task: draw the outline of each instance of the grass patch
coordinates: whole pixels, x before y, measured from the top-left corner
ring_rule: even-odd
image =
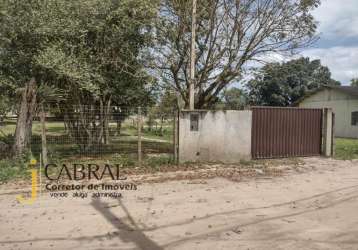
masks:
[[[5,183],[11,180],[20,179],[29,179],[30,177],[29,173],[28,172],[29,168],[27,168],[27,166],[24,161],[18,160],[0,160],[0,184]]]
[[[137,155],[138,149],[137,129],[132,124],[128,123],[123,126],[121,136],[115,133],[116,127],[111,124],[110,139],[109,145],[99,145],[88,151],[82,152],[75,139],[70,136],[66,131],[63,122],[58,122],[50,121],[46,123],[47,137],[48,155],[49,163],[54,163],[59,165],[76,163],[81,164],[96,164],[100,165],[109,164],[119,164],[125,169],[135,169],[138,165]],[[155,131],[149,131],[145,126],[143,130],[142,146],[143,158],[143,168],[148,169],[156,169],[164,165],[169,165],[174,161],[172,160],[173,146],[171,141],[172,133],[172,127],[165,125],[163,128],[163,135],[157,135]],[[12,156],[7,151],[2,155],[0,151],[0,182],[6,182],[11,180],[22,179],[29,176],[25,162],[23,163],[7,159]],[[37,121],[33,121],[31,147],[31,155],[39,161],[41,150],[41,124]],[[0,140],[3,144],[12,145],[16,123],[13,121],[6,121],[0,128],[3,132],[0,136]]]
[[[80,148],[77,144],[74,138],[72,138],[66,133],[63,122],[46,122],[47,134],[48,158],[52,161],[63,161],[89,159],[102,162],[113,161],[112,158],[116,158],[116,155],[122,155],[119,160],[119,162],[123,162],[127,165],[132,166],[136,159],[133,159],[133,154],[137,155],[138,148],[137,129],[129,124],[130,125],[123,126],[121,135],[116,135],[113,131],[116,129],[111,125],[111,130],[110,143],[107,145],[99,145],[86,152],[81,152]],[[148,134],[143,131],[142,146],[143,154],[172,154],[173,148],[171,141],[165,139],[170,137],[170,130],[168,127],[163,137]],[[41,124],[36,121],[33,124],[33,134],[31,144],[31,149],[34,156],[38,159],[41,152]],[[154,139],[162,139],[158,141]],[[121,157],[126,154],[128,156]]]
[[[15,133],[16,125],[17,124],[10,124],[12,125],[0,126],[0,135],[3,136],[13,135]]]
[[[157,156],[149,157],[146,159],[145,160],[144,165],[146,165],[152,168],[157,168],[164,165],[171,165],[175,164],[174,157],[169,155],[165,156],[165,155],[161,156]]]
[[[142,131],[142,136],[144,139],[155,140],[162,140],[167,141],[169,142],[173,140],[173,127],[171,126],[164,126],[161,133],[158,129],[153,128],[150,131],[148,127],[144,127]],[[127,126],[122,129],[122,133],[126,135],[134,136],[138,136],[138,131],[136,127],[131,126]]]
[[[150,130],[146,128],[143,132],[143,136],[150,139],[154,139],[170,141],[173,140],[173,128],[171,127],[165,127],[162,131],[162,133],[159,132],[161,131],[151,130]]]
[[[336,139],[336,143],[335,158],[338,159],[347,160],[358,159],[358,139],[348,139],[338,138]]]

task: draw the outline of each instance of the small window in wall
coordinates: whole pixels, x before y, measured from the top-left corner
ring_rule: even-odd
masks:
[[[199,114],[190,114],[190,130],[193,131],[198,131],[199,129]]]
[[[354,111],[356,112],[352,112],[352,121],[351,125],[354,126],[358,126],[358,111]]]

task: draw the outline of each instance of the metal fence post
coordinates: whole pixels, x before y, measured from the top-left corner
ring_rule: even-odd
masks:
[[[41,138],[42,158],[42,162],[45,167],[48,163],[48,151],[47,147],[46,130],[46,115],[43,104],[41,104],[40,116],[41,126]]]
[[[173,127],[173,135],[174,157],[174,161],[177,165],[179,163],[178,150],[178,117],[179,113],[177,110],[174,112]]]
[[[138,119],[137,125],[138,133],[138,165],[141,166],[142,166],[142,113],[141,107],[138,107],[138,115],[137,119]]]

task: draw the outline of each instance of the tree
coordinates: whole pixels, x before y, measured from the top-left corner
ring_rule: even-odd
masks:
[[[98,6],[90,7],[97,11],[99,15],[92,15],[92,21],[88,23],[88,19],[85,14],[80,20],[80,26],[82,30],[86,30],[83,48],[80,43],[81,53],[77,56],[86,58],[85,62],[91,65],[89,69],[95,69],[99,77],[89,85],[87,80],[84,90],[73,84],[71,89],[73,94],[70,102],[65,103],[63,111],[69,119],[65,120],[73,138],[81,138],[80,144],[83,151],[87,151],[101,144],[109,144],[109,130],[108,121],[112,106],[122,107],[116,111],[126,110],[126,112],[116,114],[116,118],[121,117],[117,122],[118,131],[124,115],[128,115],[128,106],[142,106],[150,102],[150,83],[154,81],[146,74],[137,58],[141,48],[146,45],[148,38],[145,31],[145,24],[150,22],[151,14],[148,1],[123,1],[118,6],[110,6],[109,0],[103,10],[98,11]]]
[[[176,96],[170,89],[166,89],[161,98],[160,102],[158,106],[158,111],[160,119],[160,135],[163,135],[163,125],[164,121],[168,119],[173,117],[176,109],[177,100],[176,102],[177,97]]]
[[[351,81],[351,86],[354,87],[358,87],[358,78],[353,78]]]
[[[305,95],[309,91],[316,89],[323,85],[340,85],[340,83],[332,79],[329,69],[321,64],[320,60],[316,60],[310,61],[310,58],[301,58],[282,63],[274,63],[268,64],[257,71],[253,79],[249,81],[247,85],[249,97],[249,101],[251,105],[276,106],[288,106],[295,102]]]
[[[196,97],[195,108],[201,108],[210,107],[216,102],[221,91],[232,83],[241,79],[245,68],[251,62],[263,62],[268,54],[277,53],[294,53],[300,48],[310,45],[315,39],[316,23],[310,12],[320,4],[320,0],[244,0],[240,1],[228,0],[199,0],[197,14],[196,61],[195,87]],[[173,86],[184,101],[187,108],[189,104],[189,65],[191,21],[191,0],[162,0],[159,20],[155,30],[156,42],[148,53],[154,59],[149,65],[160,78],[162,83]]]
[[[233,88],[227,89],[222,92],[221,97],[221,105],[224,109],[239,110],[244,109],[247,104],[247,96],[245,92],[241,89],[234,87]]]
[[[36,98],[38,85],[42,80],[43,75],[40,68],[36,64],[36,56],[49,44],[53,41],[56,37],[50,35],[51,23],[47,21],[49,15],[43,13],[52,13],[55,11],[54,1],[49,1],[48,5],[54,9],[46,8],[47,12],[44,11],[46,4],[42,1],[31,1],[1,0],[0,9],[0,47],[1,51],[0,56],[0,63],[1,87],[7,89],[9,96],[13,97],[14,103],[17,103],[17,99],[20,99],[20,104],[18,110],[18,116],[16,128],[14,148],[15,154],[20,155],[29,147],[31,136],[32,121],[36,107]],[[54,35],[59,29],[52,31]],[[66,22],[63,27],[70,23]],[[58,24],[59,28],[62,25]]]
[[[173,92],[172,90],[167,88],[162,93],[157,104],[149,109],[148,112],[148,118],[147,123],[149,131],[153,130],[152,129],[152,127],[155,123],[157,126],[157,121],[156,121],[158,118],[160,122],[159,133],[160,136],[163,136],[163,127],[164,121],[169,119],[173,117],[175,113],[175,110],[177,110],[177,97]]]
[[[10,112],[11,108],[11,104],[10,99],[6,96],[0,95],[0,128],[8,112]]]
[[[51,105],[54,105],[52,104],[61,101],[59,100],[64,100],[65,98],[63,91],[53,86],[50,86],[43,84],[38,88],[37,93],[37,110],[39,114],[41,126],[41,148],[42,150],[41,155],[42,159],[42,163],[45,167],[48,163],[48,150],[47,146],[46,127],[46,113],[51,110],[50,109]]]
[[[58,0],[0,0],[0,76],[6,80],[7,85],[14,86],[13,92],[21,90],[22,98],[17,124],[14,150],[17,155],[22,153],[28,146],[31,136],[32,118],[36,108],[37,90],[43,84],[54,86],[65,91],[67,99],[61,101],[62,113],[73,116],[69,124],[70,132],[80,131],[81,135],[73,134],[76,138],[83,138],[84,148],[90,148],[93,144],[106,142],[108,137],[108,116],[111,104],[120,105],[129,105],[147,102],[150,98],[150,83],[154,81],[147,75],[138,59],[140,51],[149,43],[148,31],[156,9],[155,2],[148,0],[124,0],[120,1],[104,0],[80,0],[76,1]],[[97,123],[92,120],[99,116],[101,120]],[[78,111],[87,114],[86,117],[78,115]]]

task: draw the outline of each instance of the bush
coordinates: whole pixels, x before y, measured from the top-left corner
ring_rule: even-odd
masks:
[[[31,177],[28,173],[27,163],[22,159],[16,160],[11,160],[5,159],[7,160],[0,160],[0,183],[4,183],[14,179],[23,179]]]
[[[145,161],[145,165],[147,165],[151,167],[152,168],[156,168],[165,165],[170,165],[174,164],[174,158],[171,156],[154,156],[156,157],[151,157],[149,158]]]
[[[114,154],[113,160],[114,160],[119,164],[121,164],[124,168],[127,167],[132,167],[136,165],[136,160],[127,155],[116,154],[115,156]]]

